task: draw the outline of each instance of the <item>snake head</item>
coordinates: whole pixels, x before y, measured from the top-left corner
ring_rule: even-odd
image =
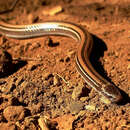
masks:
[[[121,101],[122,100],[122,96],[118,88],[114,85],[110,83],[110,84],[103,85],[102,90],[102,92],[103,96],[104,96],[110,100],[112,104],[113,103],[116,103]]]

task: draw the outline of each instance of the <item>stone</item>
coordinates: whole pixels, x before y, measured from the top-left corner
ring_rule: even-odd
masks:
[[[40,117],[38,120],[39,125],[41,129],[42,130],[49,130],[49,129],[46,123],[46,119],[44,117]]]
[[[13,92],[13,91],[16,87],[16,85],[12,82],[10,83],[9,83],[7,88],[8,90],[8,92]]]
[[[67,54],[68,57],[73,58],[75,57],[76,52],[71,50],[72,51],[68,51]]]
[[[55,75],[53,80],[53,84],[59,86],[61,84],[60,79],[57,75]]]
[[[83,96],[87,96],[89,91],[88,90],[84,85],[83,83],[79,83],[78,86],[75,87],[72,94],[72,99],[76,100],[77,99]]]
[[[61,104],[64,102],[64,99],[61,97],[58,98],[58,103]]]
[[[74,123],[76,119],[75,120],[75,116],[73,116],[70,114],[65,114],[65,115],[55,118],[54,121],[57,122],[58,125],[58,129],[61,130],[73,130],[74,128]]]
[[[39,100],[39,96],[42,95],[43,95],[44,91],[43,91],[40,89],[39,89],[38,85],[32,82],[24,81],[26,82],[24,82],[21,84],[19,93],[18,98],[21,103],[26,104],[29,106],[33,105],[31,104],[36,104],[34,105],[38,104]]]
[[[75,115],[76,119],[80,118],[86,115],[86,110],[81,110],[76,116]]]
[[[104,103],[107,104],[111,104],[111,101],[107,98],[105,96],[101,96],[100,100]]]
[[[17,126],[15,124],[8,122],[10,123],[0,123],[0,129],[3,130],[19,130]]]
[[[35,119],[39,117],[34,116],[32,117],[26,117],[22,123],[21,127],[20,125],[20,130],[39,130],[36,124],[37,120]],[[16,121],[16,123],[17,123],[17,122]]]
[[[85,102],[88,101],[89,97],[81,97],[80,100],[81,102]]]
[[[13,92],[13,91],[16,87],[16,86],[12,80],[11,79],[8,83],[7,87],[5,91],[7,94],[11,92]]]
[[[85,108],[86,110],[95,111],[96,111],[96,106],[92,105],[86,105]]]
[[[56,6],[48,10],[43,10],[42,14],[45,15],[53,16],[57,14],[62,12],[63,10],[62,6],[58,5],[59,6]]]
[[[42,103],[38,103],[37,105],[34,105],[30,107],[30,110],[32,115],[39,113],[44,110],[44,107]]]
[[[16,80],[16,84],[15,82],[16,86],[18,86],[24,82],[24,80],[23,76],[21,76]]]
[[[4,109],[3,114],[6,120],[9,121],[14,121],[14,122],[23,120],[26,115],[26,109],[22,106],[9,106]]]
[[[32,51],[33,50],[37,49],[41,47],[41,44],[38,42],[36,42],[32,44],[29,49]]]
[[[83,106],[83,103],[79,102],[74,102],[76,101],[72,102],[69,106],[69,107],[71,114],[75,114],[74,115],[79,113],[83,108],[84,104]]]
[[[27,18],[30,24],[31,23],[36,23],[39,19],[39,17],[34,15],[31,13],[30,13]]]

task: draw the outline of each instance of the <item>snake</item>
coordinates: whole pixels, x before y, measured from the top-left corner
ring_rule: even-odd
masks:
[[[110,101],[110,103],[116,103],[122,100],[122,96],[120,92],[120,91],[114,84],[107,80],[96,71],[90,61],[90,57],[94,43],[93,44],[93,39],[92,34],[91,34],[86,30],[81,27],[81,26],[70,22],[60,21],[49,21],[41,23],[36,23],[25,25],[13,25],[2,22],[0,22],[0,34],[6,36],[10,38],[18,39],[22,39],[35,38],[41,36],[47,36],[52,35],[57,36],[64,36],[69,37],[73,39],[77,42],[80,43],[78,49],[77,48],[76,61],[76,67],[79,73],[83,79],[84,79],[88,86],[89,86],[99,93],[98,94],[104,97]]]

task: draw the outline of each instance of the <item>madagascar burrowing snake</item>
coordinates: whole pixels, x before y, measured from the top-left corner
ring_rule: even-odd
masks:
[[[47,22],[35,24],[25,25],[11,25],[3,23],[0,23],[0,32],[1,34],[11,38],[22,39],[31,38],[40,36],[51,35],[58,35],[70,37],[74,39],[80,43],[77,53],[76,60],[76,67],[78,71],[84,79],[88,85],[95,89],[99,94],[105,97],[111,101],[111,103],[119,102],[120,101],[122,97],[119,91],[113,84],[109,82],[96,72],[92,65],[91,64],[89,59],[93,44],[93,39],[91,35],[91,34],[86,31],[85,31],[78,26],[74,24],[67,22],[55,22],[51,21],[53,22]]]

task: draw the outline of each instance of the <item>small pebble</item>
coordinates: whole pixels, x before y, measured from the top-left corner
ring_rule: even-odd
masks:
[[[92,105],[86,105],[85,108],[86,110],[95,111],[96,111],[96,106]]]
[[[74,115],[79,113],[83,108],[84,105],[80,102],[74,102],[76,101],[72,102],[71,103],[69,106],[69,107],[71,114],[75,114]]]
[[[34,115],[41,112],[43,109],[44,111],[44,107],[42,103],[38,103],[38,104],[31,106],[30,109],[31,114]]]
[[[43,80],[47,80],[52,77],[54,77],[52,73],[48,72],[44,72],[42,76],[43,78]]]
[[[24,80],[23,76],[22,76],[18,77],[18,78],[15,83],[16,85],[17,86],[18,86],[24,82]]]
[[[117,74],[116,73],[115,69],[112,69],[110,73],[112,78],[113,77]]]
[[[29,48],[31,51],[37,49],[41,47],[41,44],[38,42],[36,42],[32,44]]]
[[[0,123],[0,129],[3,130],[18,130],[18,127],[16,126],[17,125],[11,122],[7,122],[9,123]]]
[[[81,110],[76,116],[76,118],[80,118],[84,116],[86,114],[86,110]]]
[[[61,104],[64,102],[63,98],[59,97],[58,99],[58,103]]]
[[[47,80],[45,81],[43,81],[43,83],[45,87],[45,88],[49,88],[51,86],[51,82]]]
[[[89,91],[88,90],[84,85],[83,83],[78,83],[78,86],[75,87],[72,94],[72,99],[76,100],[77,99],[83,96],[87,96]]]
[[[29,61],[31,62],[28,62],[28,68],[26,68],[30,71],[34,71],[33,70],[37,69],[37,66],[38,68],[41,64],[33,61]]]
[[[30,116],[32,117],[26,117],[23,122],[24,123],[19,123],[24,125],[20,126],[20,130],[37,130],[37,127],[35,122],[37,122],[37,120],[36,120],[34,115],[34,117]],[[16,122],[18,126],[20,124]],[[37,116],[36,118],[38,118]]]
[[[44,117],[40,117],[38,120],[39,125],[41,129],[42,130],[49,130],[48,126],[47,125],[46,119]]]
[[[25,116],[26,111],[24,107],[22,106],[8,106],[8,107],[4,109],[3,114],[6,119],[6,120],[11,121],[15,121],[13,122],[18,121],[19,121],[23,120],[26,115]]]
[[[130,69],[130,65],[129,63],[127,69]]]
[[[26,88],[24,87],[28,86],[29,82],[25,81],[24,81],[20,84],[22,88]]]
[[[13,92],[13,91],[16,87],[16,86],[12,80],[11,79],[8,83],[7,87],[5,89],[5,93],[8,94],[11,92]]]
[[[55,75],[53,80],[53,84],[59,86],[61,84],[60,79],[57,75]]]
[[[82,97],[81,96],[80,101],[84,102],[88,100],[90,98],[88,97]]]
[[[76,52],[74,51],[69,51],[67,54],[67,56],[71,58],[74,57]]]
[[[111,104],[111,101],[105,97],[103,96],[102,95],[100,99],[103,103],[107,104]]]
[[[63,10],[62,6],[58,5],[60,6],[56,6],[48,10],[43,10],[42,13],[44,15],[48,15],[53,16],[57,14],[62,12]]]
[[[29,14],[27,18],[29,23],[36,23],[39,19],[39,17],[37,16],[32,15],[34,14]]]

